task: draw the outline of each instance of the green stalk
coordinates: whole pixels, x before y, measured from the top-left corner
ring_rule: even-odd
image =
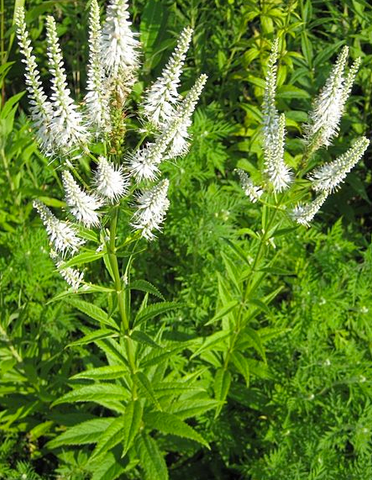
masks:
[[[242,324],[242,318],[244,311],[244,306],[246,302],[253,290],[253,286],[257,287],[260,282],[264,279],[267,273],[263,273],[263,276],[256,285],[253,282],[253,276],[258,265],[259,265],[265,250],[265,246],[268,239],[268,234],[274,222],[276,215],[281,203],[277,201],[276,194],[275,196],[275,201],[274,210],[267,222],[262,236],[260,239],[257,252],[254,259],[251,269],[252,281],[247,280],[247,285],[237,317],[237,321],[234,332],[231,338],[231,342],[224,361],[224,369],[227,369],[233,351],[242,329],[246,326]]]
[[[129,335],[130,331],[129,317],[129,313],[127,310],[124,296],[125,290],[123,283],[120,276],[117,256],[116,253],[116,233],[119,210],[119,206],[115,206],[112,211],[112,215],[110,229],[109,252],[109,261],[113,274],[115,287],[118,300],[118,305],[125,341],[125,345],[127,353],[131,375],[132,375],[133,384],[132,395],[134,400],[137,396],[136,387],[134,376],[137,370],[135,359],[135,354],[132,340]]]
[[[13,181],[11,176],[9,167],[9,163],[6,157],[6,155],[4,149],[1,149],[1,157],[3,162],[4,168],[11,192],[13,192],[15,189]]]

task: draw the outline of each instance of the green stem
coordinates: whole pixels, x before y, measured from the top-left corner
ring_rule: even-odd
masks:
[[[120,317],[121,317],[123,329],[125,334],[128,334],[129,328],[129,319],[126,312],[124,299],[123,292],[123,284],[120,276],[116,252],[116,234],[118,215],[118,208],[116,205],[113,209],[110,230],[109,257],[109,259],[113,274],[116,292],[117,294]]]
[[[116,235],[119,207],[115,206],[112,211],[112,216],[110,228],[109,253],[109,261],[113,274],[116,293],[117,294],[119,313],[121,319],[129,365],[132,376],[133,383],[132,394],[134,400],[137,395],[137,391],[135,382],[133,378],[137,370],[135,359],[135,354],[132,340],[129,335],[130,333],[130,329],[129,316],[126,308],[124,296],[124,286],[120,276],[118,262],[116,252]]]
[[[250,271],[252,275],[251,281],[247,281],[247,285],[244,297],[244,302],[247,300],[251,292],[253,284],[253,276],[261,260],[266,244],[268,240],[268,235],[275,219],[278,210],[280,206],[280,202],[278,202],[275,196],[275,203],[274,210],[272,214],[269,218],[262,235],[260,239],[259,246]]]
[[[252,292],[253,282],[253,276],[261,260],[264,250],[266,244],[268,239],[268,235],[275,219],[276,215],[281,203],[277,201],[276,194],[275,197],[275,201],[274,210],[272,214],[269,218],[267,223],[266,223],[264,231],[259,243],[257,252],[250,270],[251,272],[251,281],[248,280],[246,288],[239,311],[235,328],[234,334],[232,335],[230,345],[225,358],[224,364],[224,368],[227,369],[232,354],[242,329],[244,328],[245,324],[242,323],[244,310],[244,306],[249,296]],[[263,273],[264,278],[267,274]]]
[[[3,162],[5,172],[9,183],[10,189],[12,192],[15,189],[13,181],[10,173],[9,164],[4,151],[2,148],[1,153],[1,155]]]

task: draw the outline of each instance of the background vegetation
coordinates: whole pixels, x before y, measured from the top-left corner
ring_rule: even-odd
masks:
[[[194,118],[192,150],[185,158],[166,167],[171,183],[171,206],[162,235],[145,250],[135,266],[138,276],[150,279],[167,301],[180,301],[184,307],[154,322],[153,329],[162,328],[175,335],[193,338],[213,334],[218,325],[205,325],[214,316],[221,300],[221,282],[229,284],[244,266],[231,242],[249,257],[252,243],[242,228],[259,229],[260,211],[241,193],[234,170],[238,165],[254,175],[261,163],[260,111],[266,62],[273,37],[282,38],[278,98],[280,110],[286,112],[290,139],[287,146],[292,159],[302,148],[297,139],[313,97],[324,82],[336,53],[344,45],[350,45],[352,59],[361,56],[362,64],[335,146],[320,153],[324,159],[344,151],[356,135],[370,135],[372,88],[372,6],[364,0],[325,1],[167,0],[132,0],[131,11],[144,48],[143,75],[134,92],[134,106],[144,86],[156,78],[174,45],[178,32],[188,24],[196,29],[184,79],[185,91],[200,72],[207,72],[209,80]],[[371,155],[369,151],[341,189],[327,201],[311,229],[297,228],[280,238],[279,270],[270,272],[262,297],[281,285],[282,289],[251,326],[276,333],[266,338],[264,359],[250,344],[251,372],[247,379],[234,370],[232,386],[219,416],[212,410],[200,415],[192,425],[210,442],[211,451],[195,443],[164,436],[158,439],[166,457],[170,478],[276,480],[319,479],[372,479],[371,444],[372,319],[371,178]],[[61,206],[54,198],[59,187],[55,167],[39,153],[27,117],[27,102],[24,96],[23,69],[14,39],[13,15],[16,2],[2,0],[0,151],[0,479],[142,479],[137,468],[118,474],[100,472],[89,464],[90,447],[52,448],[47,443],[66,427],[97,412],[90,406],[50,405],[69,390],[67,379],[88,366],[101,365],[98,351],[92,346],[67,347],[86,326],[86,317],[65,301],[47,303],[66,288],[48,255],[47,236],[31,205],[35,197],[52,206]],[[58,19],[66,65],[76,96],[83,96],[87,55],[87,21],[89,1],[26,1],[29,27],[41,65],[42,75],[47,75],[43,27],[45,14],[51,13]],[[197,361],[195,369],[213,363],[212,354]],[[187,350],[176,368],[187,373]],[[211,379],[205,378],[206,389],[212,397]]]

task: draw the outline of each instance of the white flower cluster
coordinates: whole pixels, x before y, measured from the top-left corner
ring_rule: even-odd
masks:
[[[147,91],[143,104],[144,116],[156,127],[160,128],[167,124],[175,112],[175,106],[177,106],[180,100],[180,96],[178,92],[178,88],[180,84],[180,78],[188,49],[192,38],[193,31],[190,27],[186,27],[181,34],[176,48],[169,60],[161,75]]]
[[[347,64],[349,49],[345,46],[342,50],[334,66],[331,71],[324,87],[314,102],[313,109],[309,115],[310,121],[305,129],[307,141],[314,151],[323,146],[329,146],[332,139],[338,135],[341,118],[344,111],[346,102],[349,95],[360,63],[360,58],[353,64],[347,76],[345,78],[345,69]]]
[[[260,187],[256,186],[253,182],[249,177],[247,173],[240,169],[237,169],[237,172],[240,178],[241,186],[244,192],[250,199],[252,203],[255,203],[259,199],[263,192],[263,191]]]
[[[169,203],[167,196],[169,182],[165,178],[154,184],[147,185],[159,179],[161,162],[185,154],[190,146],[188,129],[191,124],[191,118],[207,78],[202,74],[184,98],[178,92],[182,72],[193,31],[188,27],[183,30],[176,47],[161,75],[146,92],[141,107],[142,120],[147,122],[146,133],[155,136],[142,147],[127,155],[128,161],[119,164],[118,152],[110,148],[111,135],[117,134],[115,120],[125,118],[122,99],[128,95],[134,83],[139,66],[140,46],[137,33],[132,32],[127,0],[109,0],[106,18],[101,28],[98,0],[91,0],[89,23],[89,59],[87,69],[87,89],[82,108],[72,99],[63,62],[63,58],[56,31],[56,22],[51,16],[47,17],[47,52],[51,78],[51,96],[47,97],[42,86],[25,21],[24,8],[19,8],[16,15],[17,33],[21,52],[24,56],[26,84],[30,99],[32,116],[40,146],[44,153],[62,158],[65,162],[62,177],[66,205],[75,222],[59,220],[41,201],[35,201],[34,206],[43,221],[53,247],[53,258],[60,273],[75,290],[83,280],[83,273],[66,265],[65,256],[75,255],[85,242],[79,235],[82,229],[101,228],[103,214],[102,207],[108,209],[138,187],[141,193],[136,195],[136,207],[129,224],[146,239],[152,240],[161,228]],[[93,159],[96,164],[91,186],[83,189],[80,185],[82,181],[67,157],[73,154]],[[90,145],[95,141],[106,143],[103,151],[114,152],[114,162],[107,156],[96,156],[90,150]]]
[[[206,75],[201,75],[186,97],[178,107],[162,133],[158,135],[155,142],[150,142],[133,156],[130,161],[130,169],[132,173],[137,180],[154,180],[157,176],[159,172],[159,166],[165,158],[173,158],[186,153],[188,148],[188,135],[187,128],[191,123],[191,117],[207,79]]]
[[[309,159],[320,147],[330,145],[332,139],[338,135],[340,122],[343,112],[360,64],[360,59],[356,60],[345,74],[348,56],[348,48],[344,46],[319,96],[315,99],[313,109],[309,114],[310,122],[305,127],[306,139],[305,143],[306,147],[304,158]],[[277,39],[273,44],[269,60],[262,108],[263,112],[263,135],[264,169],[268,185],[275,194],[287,191],[296,178],[284,161],[285,143],[285,116],[277,111],[275,99],[276,95],[277,63],[279,55]],[[354,145],[345,153],[335,160],[316,168],[308,176],[310,187],[317,195],[314,200],[307,204],[299,204],[290,212],[291,216],[297,223],[308,226],[329,195],[339,187],[351,170],[361,159],[369,144],[369,140],[364,136],[355,141]],[[246,173],[238,170],[242,187],[247,196],[254,202],[260,198],[264,190],[254,185]]]
[[[166,179],[160,182],[152,188],[143,192],[138,198],[137,202],[138,204],[138,208],[133,217],[132,222],[132,226],[137,229],[141,230],[142,236],[149,240],[154,239],[154,230],[159,230],[169,206],[169,201],[167,197],[167,193],[169,185],[169,181]]]
[[[138,51],[139,43],[135,35],[130,29],[130,24],[127,0],[111,0],[107,10],[106,20],[101,30],[98,1],[92,0],[91,5],[89,32],[89,59],[87,73],[87,94],[82,108],[75,103],[68,88],[61,50],[57,36],[55,20],[49,15],[46,20],[47,32],[47,52],[50,68],[52,93],[49,100],[44,93],[25,22],[24,8],[18,8],[16,15],[17,34],[21,51],[26,65],[25,74],[31,105],[31,112],[40,146],[44,153],[49,155],[66,154],[77,148],[86,148],[92,133],[103,135],[111,130],[111,124],[109,103],[113,88],[124,90],[134,82],[134,73],[138,67]]]

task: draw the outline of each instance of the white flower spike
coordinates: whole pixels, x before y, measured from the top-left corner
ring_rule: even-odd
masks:
[[[169,182],[166,178],[149,190],[143,192],[138,198],[138,208],[133,216],[131,224],[136,230],[140,230],[144,238],[151,240],[156,237],[152,231],[161,229],[161,225],[164,220],[165,214],[169,207],[169,201],[167,197],[167,193],[169,185]]]
[[[166,158],[172,158],[181,153],[186,153],[188,144],[186,138],[188,137],[187,128],[191,122],[191,117],[207,78],[206,75],[201,75],[195,84],[176,111],[175,115],[171,118],[169,123],[162,134],[158,136],[157,140],[153,143],[149,143],[132,157],[129,162],[129,169],[131,173],[137,181],[146,180],[155,180],[159,172],[159,165]]]
[[[280,192],[288,189],[292,179],[291,171],[284,161],[285,145],[285,115],[281,114],[279,118],[277,134],[271,139],[271,144],[267,144],[264,150],[265,168],[265,172],[269,181],[272,185],[275,192]]]
[[[55,262],[57,270],[65,281],[71,286],[74,292],[76,292],[83,281],[84,273],[78,270],[71,267],[65,267],[66,263],[65,261],[61,260],[56,252],[52,250],[50,254],[51,259]]]
[[[86,105],[89,122],[95,127],[98,133],[106,133],[110,131],[109,95],[105,83],[106,83],[105,74],[101,58],[101,31],[99,7],[97,0],[92,0],[90,13],[89,32],[89,60],[87,74],[87,93],[84,100]]]
[[[277,38],[272,45],[271,53],[269,57],[265,82],[265,89],[262,107],[263,115],[263,138],[264,148],[268,148],[277,141],[279,125],[279,114],[276,107],[277,70],[277,63],[279,54],[278,49],[279,44]]]
[[[102,202],[96,196],[85,193],[78,185],[75,181],[70,172],[65,170],[62,174],[62,179],[65,191],[65,199],[67,204],[70,208],[70,211],[78,221],[83,223],[86,227],[90,228],[92,226],[98,226],[99,222],[99,216],[96,211],[102,206]]]
[[[258,201],[261,196],[263,192],[263,190],[259,187],[255,185],[254,184],[247,173],[240,169],[237,169],[237,172],[240,178],[241,186],[245,194],[248,196],[252,203],[254,203]]]
[[[324,191],[317,197],[311,202],[307,204],[300,204],[293,209],[291,213],[291,218],[299,224],[309,227],[311,222],[322,206],[329,195],[329,191]]]
[[[57,252],[64,256],[68,253],[72,254],[76,253],[85,242],[84,240],[78,237],[76,229],[71,225],[56,218],[52,213],[42,202],[36,200],[32,203],[34,207],[38,212],[49,236],[50,240],[53,244]]]
[[[129,185],[129,179],[123,175],[123,171],[121,167],[116,167],[113,163],[108,161],[106,158],[101,156],[98,160],[98,165],[95,174],[95,185],[96,191],[100,197],[106,198],[112,202],[116,201],[126,193]]]
[[[42,150],[46,155],[51,154],[55,149],[54,136],[51,127],[53,116],[53,111],[51,103],[48,100],[41,83],[39,73],[28,32],[26,28],[24,9],[21,7],[16,10],[16,15],[15,19],[17,28],[17,35],[21,53],[24,57],[23,61],[25,64],[25,81],[31,106],[30,107],[31,116],[36,132],[37,139]]]
[[[347,175],[362,157],[370,142],[366,137],[362,137],[356,141],[353,146],[337,159],[316,169],[313,173],[309,175],[309,178],[312,182],[312,189],[317,192],[322,191],[326,191],[331,192],[336,190],[345,179]]]
[[[329,146],[332,139],[338,135],[340,121],[344,110],[344,106],[356,73],[355,66],[349,81],[349,86],[345,88],[345,79],[344,74],[348,56],[349,49],[345,46],[342,50],[329,76],[323,89],[315,100],[312,112],[309,113],[310,121],[305,130],[307,141],[309,145],[313,145],[313,150],[320,148],[322,146]]]
[[[169,122],[169,118],[174,114],[176,107],[180,100],[180,96],[178,92],[178,88],[180,84],[180,78],[188,49],[192,38],[193,31],[190,27],[186,27],[181,33],[177,46],[169,60],[161,75],[148,90],[145,95],[143,106],[143,111],[144,115],[151,124],[158,128],[162,128],[165,124]]]
[[[55,19],[49,15],[46,20],[47,29],[48,57],[50,64],[50,71],[52,75],[52,91],[51,100],[54,111],[51,127],[55,133],[57,143],[61,150],[66,151],[86,143],[87,139],[87,131],[84,125],[82,116],[70,95],[70,91],[67,85],[67,80],[63,64],[63,59],[57,36]]]
[[[107,10],[106,20],[103,26],[101,49],[101,58],[104,66],[110,77],[116,77],[122,73],[127,74],[134,71],[138,67],[139,61],[139,42],[136,38],[137,34],[134,34],[131,30],[131,22],[129,18],[128,5],[127,0],[110,0]]]
[[[184,155],[188,152],[189,146],[189,141],[190,136],[188,130],[192,123],[191,118],[207,80],[208,76],[202,73],[190,91],[177,109],[175,115],[176,120],[174,124],[175,131],[174,136],[168,150],[167,155],[168,158],[172,158]]]

